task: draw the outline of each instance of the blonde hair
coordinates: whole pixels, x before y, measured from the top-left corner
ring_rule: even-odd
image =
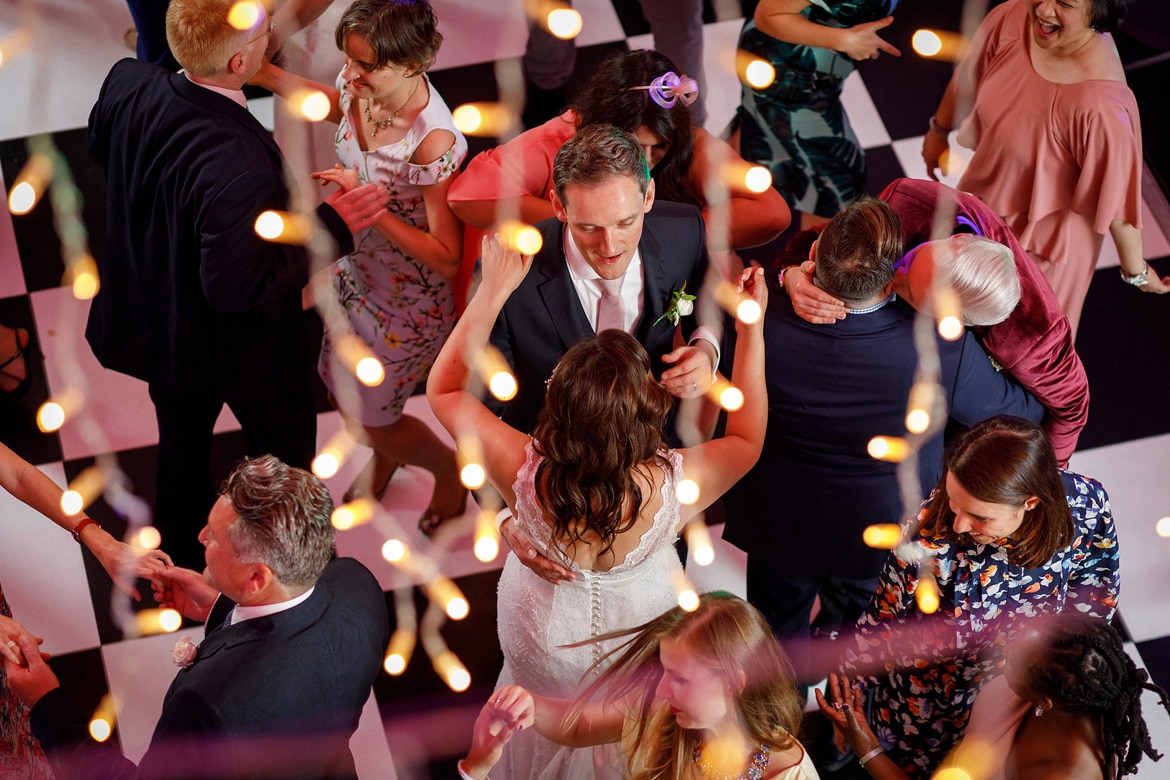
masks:
[[[567,715],[570,721],[579,716],[584,703],[600,699],[634,701],[626,717],[622,740],[632,780],[680,780],[689,775],[700,733],[681,727],[665,702],[653,695],[663,672],[659,655],[661,640],[668,637],[699,660],[715,668],[736,689],[735,700],[740,722],[749,741],[783,751],[792,745],[801,722],[802,704],[797,696],[792,668],[763,616],[752,605],[729,593],[714,592],[701,595],[699,607],[691,613],[676,607],[640,627],[599,637],[597,641],[633,635],[627,642],[596,661],[594,670],[618,656],[594,683],[585,688]]]
[[[961,305],[964,324],[971,326],[989,326],[1004,321],[1017,306],[1021,295],[1021,288],[1013,254],[1009,248],[991,239],[969,234],[959,234],[947,239],[949,249],[938,257],[942,261],[936,264],[936,272],[941,274],[940,281],[951,286]]]
[[[237,30],[228,23],[228,14],[234,0],[171,0],[166,12],[166,35],[168,44],[176,60],[191,76],[210,77],[226,70],[231,57],[245,46],[256,30],[269,23],[268,15],[263,16],[254,29]]]

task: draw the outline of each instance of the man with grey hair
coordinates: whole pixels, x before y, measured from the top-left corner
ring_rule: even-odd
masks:
[[[205,548],[206,567],[203,573],[167,566],[155,580],[156,600],[206,624],[206,636],[198,646],[180,639],[174,655],[180,670],[165,697],[150,746],[137,769],[114,748],[87,741],[82,718],[30,641],[21,647],[26,664],[4,663],[12,690],[32,709],[31,723],[58,778],[216,778],[223,777],[336,778],[357,776],[349,743],[380,667],[389,632],[384,594],[373,575],[354,559],[337,559],[331,521],[333,503],[325,486],[309,472],[291,467],[270,455],[243,462],[228,478],[199,538]]]
[[[863,196],[828,222],[813,248],[816,264],[812,283],[847,306],[847,317],[828,325],[802,320],[787,295],[770,295],[764,325],[769,412],[766,439],[759,462],[726,494],[727,518],[723,538],[747,553],[747,596],[783,640],[801,681],[817,681],[827,669],[812,669],[811,661],[827,661],[827,653],[811,658],[807,646],[814,603],[822,598],[818,626],[829,632],[853,623],[868,603],[889,550],[869,548],[862,539],[867,525],[901,522],[905,516],[896,463],[871,457],[867,445],[874,436],[906,437],[907,398],[919,374],[913,311],[893,295],[894,263],[902,254],[902,227],[892,208],[882,201]],[[937,387],[947,415],[959,425],[970,425],[1002,412],[1040,421],[1044,408],[1026,392],[996,371],[969,332],[954,342],[937,338]],[[918,438],[918,491],[923,496],[935,486],[942,470],[943,436],[933,430]]]

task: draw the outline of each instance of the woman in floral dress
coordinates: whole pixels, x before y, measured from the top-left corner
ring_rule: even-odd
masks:
[[[739,48],[771,63],[777,69],[774,82],[761,90],[744,84],[736,117],[739,153],[746,160],[770,167],[774,186],[793,209],[801,211],[802,230],[826,221],[865,192],[866,174],[864,151],[853,132],[841,102],[842,81],[854,70],[856,60],[876,59],[882,51],[898,56],[900,52],[877,34],[888,25],[897,0],[762,0],[740,33]]]
[[[884,749],[912,778],[926,778],[962,736],[975,698],[983,684],[1003,671],[1002,652],[1018,619],[1069,609],[1110,619],[1116,607],[1119,585],[1117,537],[1107,494],[1097,481],[1058,469],[1051,445],[1040,427],[1017,417],[999,416],[976,425],[957,438],[947,454],[943,478],[919,516],[920,526],[887,563],[867,612],[859,621],[855,649],[847,653],[847,667],[872,693],[871,721]],[[933,617],[920,608],[915,593],[936,583],[940,602]]]
[[[403,406],[427,371],[454,324],[455,306],[450,280],[459,270],[462,248],[462,225],[446,205],[446,191],[466,154],[466,140],[454,126],[450,111],[423,72],[433,63],[441,40],[432,8],[420,0],[356,0],[341,17],[335,38],[346,59],[334,90],[266,65],[256,82],[286,97],[305,87],[319,88],[334,98],[331,119],[338,122],[335,144],[340,162],[334,170],[315,173],[314,178],[349,189],[370,181],[386,184],[392,199],[386,215],[371,229],[355,237],[355,251],[339,261],[334,270],[333,288],[343,316],[331,316],[326,305],[326,332],[319,369],[334,401],[350,425],[374,448],[374,456],[345,498],[366,494],[380,500],[395,469],[404,463],[423,467],[435,475],[435,493],[418,526],[428,534],[443,520],[463,512],[467,492],[459,484],[453,451],[437,439],[424,422],[403,414]],[[384,365],[386,377],[377,387],[366,387],[355,380],[342,341],[352,334],[361,339]]]

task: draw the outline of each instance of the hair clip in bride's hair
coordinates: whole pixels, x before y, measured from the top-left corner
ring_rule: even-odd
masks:
[[[632,90],[647,90],[654,102],[663,108],[672,108],[677,101],[681,100],[685,106],[690,106],[698,97],[698,85],[694,79],[686,76],[680,76],[671,71],[655,78],[649,86],[639,86],[628,88]]]

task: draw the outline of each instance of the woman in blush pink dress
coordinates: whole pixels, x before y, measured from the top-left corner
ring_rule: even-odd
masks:
[[[957,142],[975,151],[959,183],[959,189],[976,194],[1002,216],[1048,278],[1075,332],[1105,233],[1110,233],[1119,251],[1122,280],[1152,294],[1170,292],[1170,279],[1151,272],[1143,257],[1141,229],[1141,135],[1137,105],[1108,31],[1118,26],[1130,0],[1010,0],[990,11],[945,93],[924,140],[923,157],[932,178],[948,148],[948,133],[958,127]]]

